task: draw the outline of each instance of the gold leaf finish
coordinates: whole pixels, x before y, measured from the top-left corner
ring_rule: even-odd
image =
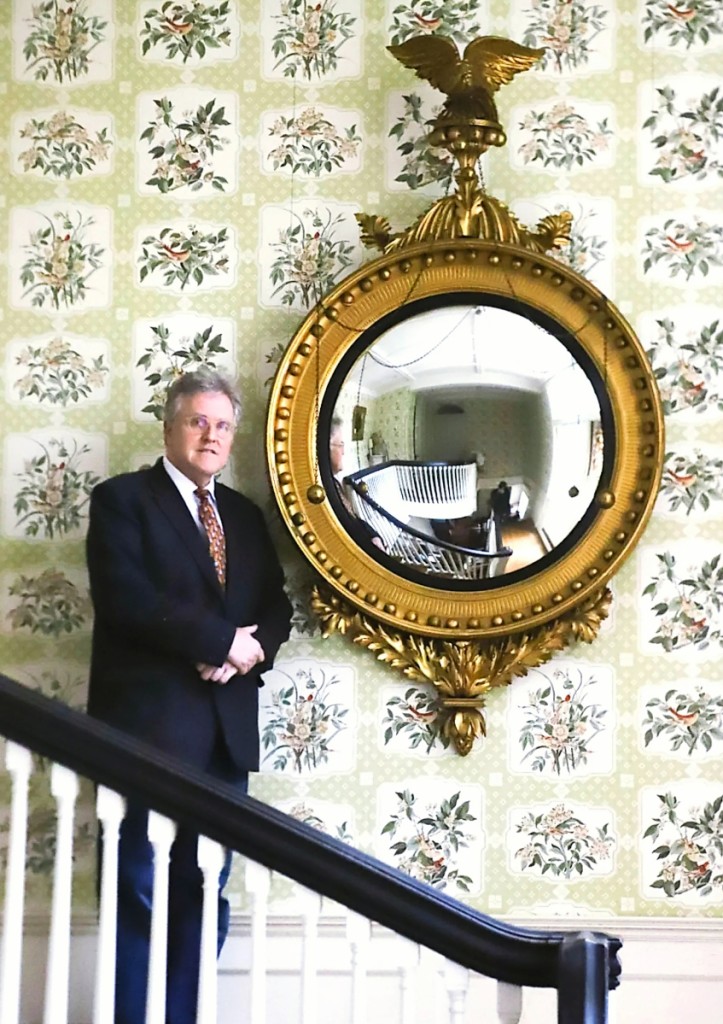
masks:
[[[609,611],[611,593],[606,587],[590,597],[583,605],[538,629],[519,635],[500,639],[448,641],[397,632],[366,616],[325,587],[316,585],[312,592],[312,609],[321,621],[324,637],[337,631],[373,653],[379,661],[402,673],[408,680],[430,684],[436,688],[442,707],[442,734],[448,737],[462,756],[469,753],[476,739],[486,735],[486,724],[482,709],[491,690],[508,685],[514,678],[526,675],[529,670],[547,662],[553,655],[576,641],[592,643]]]
[[[438,36],[419,36],[387,49],[401,62],[448,96],[427,139],[430,146],[446,148],[457,163],[455,194],[438,200],[407,230],[392,235],[387,218],[366,214],[357,215],[363,244],[389,253],[417,243],[472,238],[515,245],[537,252],[546,252],[568,243],[572,218],[568,212],[548,216],[532,231],[520,224],[504,203],[486,193],[478,172],[479,157],[491,146],[503,146],[507,139],[491,94],[518,74],[532,67],[545,52],[541,49],[532,49],[502,38],[487,36],[470,41],[461,57],[452,39]]]
[[[484,708],[491,692],[524,675],[576,641],[589,643],[597,636],[612,599],[606,583],[633,550],[652,512],[662,471],[664,449],[662,408],[656,381],[640,343],[627,321],[591,282],[549,255],[569,242],[573,217],[566,211],[548,214],[533,229],[522,224],[502,201],[487,193],[479,168],[482,154],[507,142],[492,95],[517,74],[532,67],[543,53],[494,36],[472,40],[461,55],[451,39],[422,35],[390,49],[396,58],[447,96],[426,140],[429,146],[445,148],[455,163],[455,192],[433,203],[414,223],[395,233],[385,215],[357,213],[362,243],[382,254],[340,280],[303,321],[280,363],[271,392],[267,433],[267,460],[277,504],[295,542],[321,579],[311,601],[325,634],[342,633],[409,680],[435,686],[442,709],[441,732],[465,755],[486,732]],[[464,292],[471,301],[511,308],[534,322],[549,322],[573,340],[604,388],[610,411],[609,459],[602,488],[581,532],[534,571],[475,590],[449,588],[434,580],[419,582],[353,540],[324,496],[330,485],[319,457],[329,440],[320,436],[318,420],[335,396],[347,364],[367,348],[385,326],[425,305],[428,309]]]
[[[440,115],[441,119],[462,117],[497,122],[499,117],[491,94],[505,84],[509,83],[516,74],[529,69],[544,55],[544,49],[532,49],[504,38],[488,36],[478,38],[469,43],[461,57],[455,43],[449,37],[420,35],[410,39],[400,45],[388,47],[389,52],[406,67],[414,70],[418,77],[428,81],[437,89],[447,95],[447,100]]]
[[[365,246],[376,248],[387,254],[417,243],[465,238],[478,238],[517,246],[538,253],[560,249],[569,243],[573,216],[566,210],[541,218],[534,231],[525,227],[503,202],[476,189],[467,206],[456,196],[446,197],[438,201],[409,228],[395,234],[386,230],[390,223],[384,218],[363,213],[355,215],[361,229],[361,240]]]

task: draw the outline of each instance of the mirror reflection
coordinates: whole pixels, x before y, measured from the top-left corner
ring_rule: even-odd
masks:
[[[329,462],[341,518],[353,539],[371,550],[374,545],[410,573],[420,574],[436,585],[449,581],[490,581],[528,567],[555,550],[582,520],[598,488],[603,465],[604,442],[600,404],[592,383],[570,348],[544,327],[509,309],[483,303],[443,306],[411,316],[385,330],[354,362],[336,393],[329,436]]]

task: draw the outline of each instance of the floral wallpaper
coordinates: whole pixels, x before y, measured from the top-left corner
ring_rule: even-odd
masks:
[[[146,464],[161,451],[160,410],[165,386],[180,372],[205,362],[234,371],[244,392],[244,413],[228,477],[266,507],[284,561],[294,605],[294,632],[261,694],[262,771],[251,783],[254,795],[494,915],[616,917],[720,916],[723,903],[723,689],[717,669],[723,644],[723,551],[721,544],[723,441],[723,9],[718,0],[454,0],[262,0],[11,0],[0,9],[0,161],[0,336],[4,386],[0,395],[0,649],[4,672],[75,706],[83,705],[92,618],[82,548],[90,490],[100,478]],[[307,608],[310,572],[278,526],[265,476],[263,438],[268,389],[285,344],[318,295],[365,259],[353,213],[378,210],[403,226],[450,186],[449,163],[423,146],[426,125],[442,98],[395,62],[384,48],[420,33],[449,35],[461,45],[478,33],[505,35],[548,50],[539,67],[516,80],[499,98],[510,143],[484,160],[485,182],[527,222],[566,207],[575,215],[571,245],[557,256],[608,292],[638,331],[659,380],[667,421],[665,472],[655,515],[636,553],[614,580],[614,609],[594,647],[574,649],[488,700],[489,737],[461,760],[440,733],[435,695],[404,681],[340,638],[321,640]],[[53,814],[45,767],[39,764],[32,785],[30,895],[47,895],[53,847]],[[77,826],[78,899],[92,901],[93,825],[88,786]],[[0,815],[0,851],[4,857],[7,814]],[[395,413],[393,428],[409,433],[408,418]],[[234,898],[242,905],[243,877],[237,872]]]

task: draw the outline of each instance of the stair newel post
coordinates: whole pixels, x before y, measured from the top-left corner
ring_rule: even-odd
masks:
[[[609,951],[607,937],[590,932],[581,932],[566,936],[560,947],[558,966],[558,1024],[607,1024],[607,1002],[609,978]]]

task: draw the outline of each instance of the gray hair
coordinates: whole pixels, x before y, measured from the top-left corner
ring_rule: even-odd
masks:
[[[180,402],[183,397],[203,393],[215,392],[223,394],[229,399],[233,408],[234,424],[238,425],[241,412],[241,400],[237,387],[227,375],[210,367],[201,367],[197,370],[188,372],[175,379],[168,389],[163,412],[163,421],[165,425],[170,425],[177,413]]]

